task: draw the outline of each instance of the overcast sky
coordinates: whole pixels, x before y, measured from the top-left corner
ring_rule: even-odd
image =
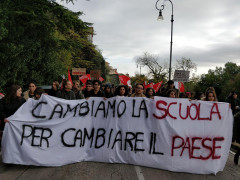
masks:
[[[117,68],[119,73],[128,73],[132,75],[139,71],[134,60],[138,56],[146,52],[159,55],[162,63],[169,62],[171,26],[171,5],[169,1],[165,1],[165,7],[163,11],[164,21],[157,21],[158,12],[155,7],[156,0],[92,0],[88,1],[84,0],[78,0],[71,3],[60,2],[60,4],[65,6],[72,11],[81,11],[85,13],[80,18],[84,21],[93,23],[94,30],[96,34],[93,39],[93,43],[101,50],[104,57],[112,67]],[[173,52],[172,63],[175,64],[176,60],[184,57],[189,58],[196,63],[198,68],[197,74],[207,73],[209,69],[215,69],[216,66],[224,66],[225,63],[231,61],[240,65],[240,6],[240,0],[172,0],[174,6],[173,43]],[[165,0],[159,0],[159,7]],[[142,73],[147,72],[143,68]]]

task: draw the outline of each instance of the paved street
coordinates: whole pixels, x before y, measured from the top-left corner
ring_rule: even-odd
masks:
[[[229,156],[227,163],[223,172],[219,172],[216,176],[214,175],[200,175],[184,173],[178,173],[157,169],[150,168],[131,165],[119,164],[98,163],[92,162],[85,162],[67,165],[60,167],[37,167],[33,166],[11,165],[7,165],[3,164],[1,159],[0,168],[0,180],[7,180],[16,179],[21,180],[32,179],[36,180],[45,179],[84,179],[89,180],[94,179],[98,180],[119,179],[127,179],[134,180],[132,179],[144,180],[165,179],[169,180],[180,179],[188,180],[186,179],[197,180],[214,179],[223,180],[240,179],[240,165],[234,165],[233,160],[234,155],[230,151]]]

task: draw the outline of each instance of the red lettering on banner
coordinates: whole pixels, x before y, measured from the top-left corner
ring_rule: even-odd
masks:
[[[160,104],[162,104],[166,106],[167,104],[167,102],[160,100],[156,102],[156,107],[158,110],[162,110],[164,113],[164,115],[162,116],[158,116],[154,114],[153,115],[154,117],[158,119],[162,119],[166,117],[168,114],[167,110],[163,108],[160,107]]]
[[[192,145],[191,158],[197,159],[201,159],[201,156],[199,157],[194,156],[194,150],[200,149],[202,148],[194,146],[194,145],[195,140],[199,140],[203,139],[199,137],[195,137],[193,138],[192,139]]]
[[[183,146],[184,144],[184,139],[182,137],[178,136],[174,136],[172,141],[172,145],[171,156],[175,155],[174,154],[174,149],[177,149]],[[178,147],[173,146],[175,145],[175,141],[177,138],[182,140],[182,141],[181,145],[177,146]]]
[[[198,120],[210,120],[210,118],[208,117],[200,117],[200,114],[201,110],[200,112],[201,106],[201,104],[199,104],[198,107],[199,111],[199,115]]]
[[[216,114],[219,120],[222,118],[217,103],[213,103],[210,111],[209,112],[209,117],[202,117],[200,116],[201,112],[201,104],[197,104],[191,103],[193,104],[186,106],[182,111],[182,105],[182,103],[173,102],[167,103],[166,101],[161,100],[157,101],[156,102],[156,110],[161,112],[162,114],[161,116],[157,115],[154,112],[153,115],[156,119],[163,119],[167,117],[168,116],[173,119],[177,119],[178,118],[171,113],[172,112],[178,112],[179,116],[182,120],[189,118],[192,120],[207,120],[211,121],[214,114]],[[170,110],[173,105],[177,109],[178,107],[178,111],[171,111],[170,113]],[[186,114],[184,117],[181,112],[185,110]]]
[[[204,148],[209,150],[210,152],[208,156],[206,157],[201,156],[202,161],[203,160],[206,160],[210,158],[212,154],[212,148],[211,147],[206,145],[205,142],[206,141],[213,141],[209,138],[204,138],[206,139],[202,140],[202,145]]]
[[[189,110],[189,115],[191,120],[196,120],[198,116],[199,112],[199,110],[196,104],[191,104]],[[195,107],[196,111],[195,117],[193,119],[192,115],[192,112],[194,111],[191,111],[193,106]]]
[[[213,160],[222,158],[220,157],[222,156],[218,154],[217,156],[216,152],[216,149],[221,149],[221,145],[217,146],[216,143],[224,141],[224,137],[215,137],[211,139],[212,138],[193,137],[187,137],[184,139],[183,137],[179,136],[173,136],[172,139],[171,156],[179,156],[181,157],[186,149],[187,149],[187,152],[189,159],[195,159],[206,160],[211,159]],[[197,156],[195,156],[194,153],[195,151],[199,151],[200,150],[209,151],[209,154],[205,157],[201,156],[203,155]],[[197,146],[195,142],[197,141],[200,141],[199,145]],[[206,145],[206,141],[209,141],[211,145]]]
[[[216,103],[214,103],[211,110],[210,115],[210,120],[212,120],[212,114],[217,114],[219,119],[221,120],[221,116],[219,111],[218,104]],[[216,111],[213,111],[215,107]]]
[[[213,148],[212,159],[220,159],[221,156],[220,155],[218,156],[214,153],[216,153],[216,149],[220,149],[222,147],[220,146],[216,146],[216,141],[224,141],[224,137],[217,137],[213,139]]]
[[[184,120],[187,119],[189,112],[189,106],[187,106],[186,113],[186,117],[183,117],[181,114],[182,103],[180,103],[179,106],[179,113],[180,117]]]
[[[177,104],[177,102],[173,102],[169,104],[167,110],[168,113],[171,118],[176,119],[178,119],[176,117],[171,115],[169,111],[169,110],[171,106],[171,105],[176,104]]]

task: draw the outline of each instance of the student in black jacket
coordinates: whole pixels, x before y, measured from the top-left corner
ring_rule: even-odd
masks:
[[[16,85],[12,85],[9,90],[6,96],[2,99],[1,98],[0,105],[0,111],[1,129],[5,128],[4,127],[6,122],[8,122],[7,118],[15,113],[18,109],[18,108],[22,106],[26,101],[22,96],[22,89],[20,86]]]
[[[93,83],[93,90],[91,90],[90,95],[90,97],[104,97],[105,96],[103,92],[99,89],[101,89],[101,82],[98,80],[94,80]]]

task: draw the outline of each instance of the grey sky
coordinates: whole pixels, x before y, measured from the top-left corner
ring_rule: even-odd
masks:
[[[134,57],[141,55],[145,52],[153,54],[158,54],[161,58],[162,63],[169,62],[170,45],[171,11],[171,4],[165,0],[165,8],[163,12],[164,21],[157,21],[158,12],[155,8],[156,0],[92,0],[88,1],[82,0],[78,0],[68,4],[63,2],[59,3],[74,11],[81,11],[85,13],[80,19],[92,23],[96,34],[93,39],[95,45],[101,50],[103,55],[111,66],[118,69],[118,73],[128,73],[133,76],[135,72],[139,72],[134,61]],[[173,44],[173,64],[182,57],[189,58],[198,65],[198,69],[197,74],[207,73],[208,69],[215,69],[216,66],[222,66],[229,61],[234,62],[240,65],[240,6],[240,0],[172,0],[174,7]],[[159,5],[164,1],[160,0]]]

